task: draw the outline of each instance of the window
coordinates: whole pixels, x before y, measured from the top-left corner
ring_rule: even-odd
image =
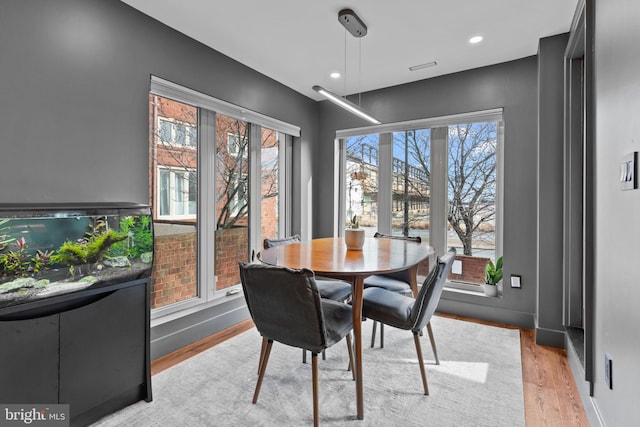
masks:
[[[463,265],[456,269],[461,274],[454,274],[455,280],[479,284],[483,283],[483,270],[488,260],[496,257],[496,178],[497,158],[497,121],[453,125],[448,127],[448,168],[447,172],[448,194],[447,231],[449,246],[458,247],[457,261]]]
[[[171,145],[195,148],[197,144],[197,130],[193,123],[183,123],[164,117],[159,117],[159,130],[158,134],[160,143]]]
[[[159,178],[158,195],[159,207],[158,217],[162,219],[195,219],[197,211],[197,173],[193,171],[177,170],[168,168],[160,167],[158,173]]]
[[[150,165],[151,175],[150,196],[154,221],[154,254],[156,261],[152,278],[151,307],[156,310],[197,298],[200,293],[197,278],[198,219],[197,215],[198,201],[198,149],[197,144],[198,110],[194,106],[152,94],[150,98],[150,134],[151,154]]]
[[[499,251],[499,213],[498,203],[499,149],[503,132],[501,110],[489,111],[370,127],[366,131],[379,130],[377,134],[357,135],[358,129],[338,132],[344,156],[342,167],[345,172],[342,199],[345,207],[339,221],[343,221],[355,214],[362,216],[369,235],[376,231],[389,234],[421,237],[436,249],[436,253],[443,254],[448,247],[456,247],[458,252],[449,280],[449,285],[466,289],[476,289],[483,281],[484,267],[490,258],[495,260]]]
[[[249,226],[252,215],[250,211],[248,178],[250,171],[248,157],[250,146],[250,135],[251,127],[249,123],[240,119],[216,113],[215,121],[216,127],[216,141],[215,182],[216,204],[215,216],[216,220],[215,241],[215,274],[216,280],[215,289],[220,290],[239,284],[238,261],[248,261],[250,248],[249,233]]]
[[[392,203],[392,235],[419,236],[428,241],[430,202],[430,175],[431,167],[430,163],[431,151],[430,129],[420,129],[418,130],[407,130],[393,133],[393,155],[392,172],[393,176]]]
[[[236,155],[240,153],[245,157],[246,157],[248,153],[246,148],[248,147],[248,139],[246,135],[243,135],[228,133],[227,137],[227,141],[228,153],[231,155]]]
[[[281,208],[280,201],[280,147],[282,144],[281,137],[281,133],[275,130],[266,128],[261,128],[261,180],[260,184],[261,192],[261,219],[260,223],[263,238],[275,238],[280,237],[280,230],[283,228],[280,220],[280,212]]]
[[[246,211],[248,207],[248,190],[247,192],[248,184],[248,175],[245,173],[232,173],[230,177],[230,185],[233,190],[233,192],[229,200],[229,210],[231,217],[241,217],[244,211]]]
[[[245,121],[224,115],[216,114],[216,206],[216,226],[218,230],[242,226],[248,228],[249,214],[249,194],[247,190],[249,167],[248,157],[249,149],[249,139],[250,125]],[[243,240],[248,246],[248,238]]]
[[[154,255],[156,260],[152,282],[152,319],[205,305],[212,300],[226,296],[229,288],[240,286],[237,261],[249,261],[251,251],[261,249],[262,235],[265,231],[286,234],[288,216],[284,203],[290,179],[290,156],[293,137],[300,135],[300,128],[230,104],[152,76],[150,100],[150,202],[153,208],[155,237]]]
[[[447,216],[449,230],[453,231],[451,239],[464,255],[473,255],[482,252],[493,257],[495,253],[496,184],[496,166],[497,122],[483,122],[449,126],[448,131],[448,169],[447,174],[449,206]]]
[[[359,225],[365,229],[366,235],[373,236],[377,228],[378,171],[378,157],[379,141],[377,133],[371,135],[357,136],[346,139],[345,184],[346,218],[344,223],[348,223],[354,215],[358,217]]]

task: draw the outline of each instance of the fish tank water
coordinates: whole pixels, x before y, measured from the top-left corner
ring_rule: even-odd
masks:
[[[153,225],[150,208],[145,205],[129,203],[91,203],[87,204],[27,204],[20,205],[0,204],[0,309],[67,293],[150,277],[153,263]]]

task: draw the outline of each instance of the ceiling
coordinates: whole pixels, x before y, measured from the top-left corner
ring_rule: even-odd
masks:
[[[392,2],[388,0],[321,0],[312,1],[290,0],[230,0],[222,1],[200,0],[121,0],[144,13],[279,82],[313,99],[320,100],[321,96],[311,89],[313,85],[320,85],[340,95],[354,94],[512,60],[537,54],[538,38],[568,32],[578,0],[404,0]],[[368,34],[362,38],[354,38],[338,21],[338,12],[345,8],[351,8],[368,26]],[[408,67],[435,61],[437,66],[411,72]],[[474,35],[483,35],[483,41],[474,45],[467,40]],[[342,73],[339,79],[330,78],[330,72]]]

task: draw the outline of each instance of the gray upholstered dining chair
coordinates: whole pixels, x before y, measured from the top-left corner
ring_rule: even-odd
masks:
[[[325,278],[317,277],[316,282],[319,291],[322,298],[326,298],[336,301],[347,301],[351,295],[351,284],[347,282],[339,280],[330,280]],[[264,249],[301,242],[300,236],[296,234],[291,236],[279,239],[264,239],[263,244]]]
[[[420,341],[420,332],[429,322],[437,307],[445,283],[455,257],[456,251],[452,247],[447,254],[440,258],[423,283],[416,299],[378,287],[373,287],[363,290],[363,316],[372,319],[389,326],[405,330],[409,330],[413,333],[416,350],[420,367],[425,396],[429,394],[427,381]]]
[[[318,398],[318,367],[317,354],[346,337],[350,363],[352,367],[352,346],[350,335],[352,328],[352,313],[351,306],[345,303],[321,298],[312,271],[307,269],[295,270],[258,264],[239,263],[241,281],[247,305],[254,323],[263,340],[258,377],[253,399],[253,404],[257,402],[273,342],[277,341],[283,344],[308,350],[312,353],[312,380],[314,423],[316,427],[319,421]]]
[[[321,277],[316,277],[316,284],[322,298],[324,298],[336,301],[346,302],[351,296],[352,289],[350,283],[336,279],[334,280]],[[285,238],[275,239],[263,239],[263,245],[264,249],[301,242],[300,235],[296,234]],[[306,351],[303,350],[303,363],[306,363],[307,359]],[[323,360],[326,360],[326,355],[323,350]]]
[[[397,272],[369,276],[364,281],[364,288],[374,287],[378,287],[410,297],[414,297],[411,285],[411,279],[409,269]],[[388,235],[376,232],[373,238],[385,238],[409,241],[421,243],[422,239],[418,236],[404,236]],[[427,330],[432,348],[436,364],[440,364],[435,341],[432,329],[431,324],[427,323]],[[374,348],[378,322],[374,321],[372,327],[371,346]],[[380,324],[380,346],[384,348],[384,324]]]

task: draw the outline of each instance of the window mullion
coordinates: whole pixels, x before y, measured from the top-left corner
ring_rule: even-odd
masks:
[[[206,301],[213,297],[215,290],[215,239],[211,237],[215,235],[215,216],[209,213],[215,212],[215,155],[216,113],[208,110],[199,109],[198,149],[200,154],[198,158],[198,166],[199,176],[197,188],[198,194],[198,219],[199,223],[198,232],[198,277],[199,295]]]
[[[249,188],[249,250],[258,253],[261,249],[261,221],[262,217],[261,212],[262,205],[261,201],[262,195],[261,187],[262,179],[261,175],[262,171],[261,154],[262,130],[261,126],[253,124],[249,124],[249,176],[248,180]]]
[[[435,250],[435,255],[443,255],[446,251],[447,237],[446,232],[448,200],[447,193],[448,162],[447,161],[447,127],[440,127],[436,128],[431,128],[431,166],[430,195],[430,244]]]
[[[503,177],[505,161],[504,160],[504,122],[500,119],[497,123],[497,140],[496,155],[497,159],[496,178],[496,190],[497,194],[495,207],[496,211],[495,230],[496,230],[495,241],[495,258],[502,256],[503,252],[503,223],[504,201],[504,192]]]
[[[279,165],[278,170],[279,174],[278,181],[278,208],[280,213],[279,218],[278,230],[280,231],[279,237],[287,236],[292,234],[291,229],[292,207],[292,166],[293,136],[286,134],[282,134],[280,139],[279,148],[280,155],[278,159]]]
[[[391,133],[384,133],[379,135],[379,160],[378,183],[378,232],[385,234],[391,234],[392,228],[392,191],[393,169],[393,139]]]

